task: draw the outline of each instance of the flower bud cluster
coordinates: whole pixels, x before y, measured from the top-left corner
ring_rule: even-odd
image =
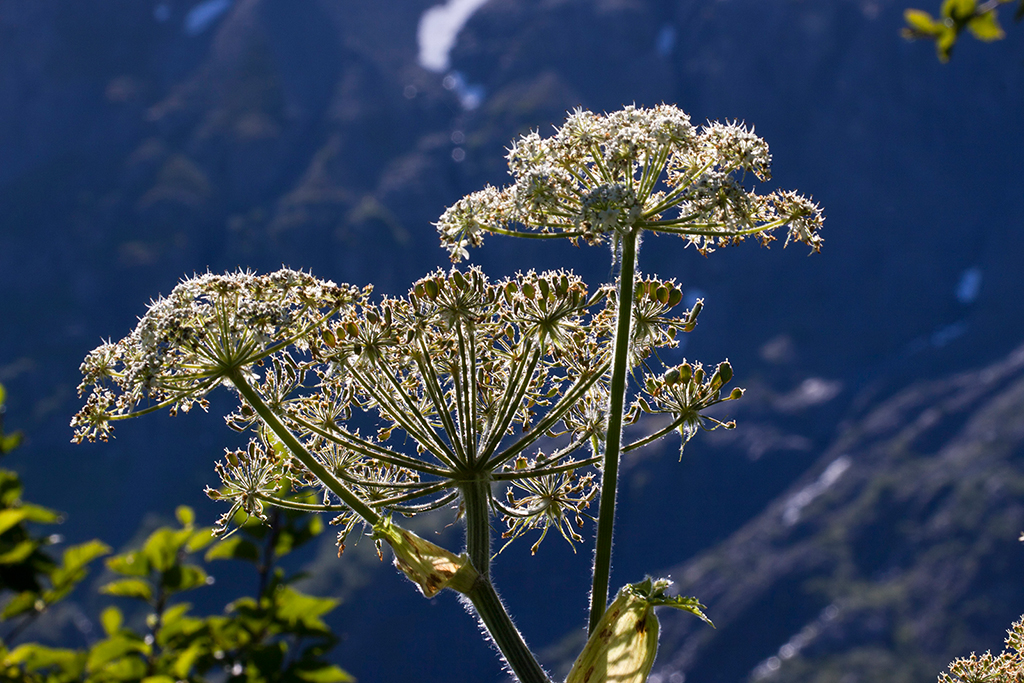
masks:
[[[706,373],[701,363],[690,363],[685,361],[680,365],[670,368],[660,376],[649,375],[645,378],[644,389],[631,407],[628,417],[629,421],[636,421],[641,413],[654,414],[670,414],[673,418],[673,424],[681,436],[680,457],[687,442],[701,429],[711,431],[721,427],[727,429],[735,428],[735,422],[723,422],[701,412],[714,405],[739,398],[745,393],[742,388],[734,388],[727,396],[722,394],[723,387],[733,379],[733,369],[728,361],[720,362],[712,373]]]

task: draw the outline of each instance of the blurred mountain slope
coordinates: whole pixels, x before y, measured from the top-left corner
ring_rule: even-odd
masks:
[[[1017,539],[1024,525],[1024,346],[1003,361],[985,368],[911,386],[847,423],[836,441],[804,477],[728,540],[673,570],[681,593],[701,596],[718,629],[703,628],[693,619],[665,618],[656,673],[662,682],[681,671],[688,682],[731,681],[921,681],[936,675],[954,656],[1000,648],[1007,626],[1024,612],[1024,549]]]

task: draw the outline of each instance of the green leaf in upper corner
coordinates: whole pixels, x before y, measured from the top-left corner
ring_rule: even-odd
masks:
[[[999,23],[994,11],[990,11],[981,14],[971,19],[967,25],[968,30],[978,39],[986,42],[990,42],[1003,39],[1005,34]]]
[[[232,559],[256,562],[260,559],[260,551],[257,545],[251,541],[239,535],[235,535],[214,544],[206,553],[205,558],[206,562],[217,559]]]
[[[113,605],[105,609],[100,616],[100,620],[105,632],[109,636],[114,636],[120,629],[123,622],[123,616],[121,611]]]
[[[297,679],[310,683],[347,683],[357,680],[345,671],[336,666],[328,664],[322,664],[314,668],[304,669],[297,668],[294,673]]]
[[[933,19],[929,13],[921,10],[913,9],[908,9],[904,11],[904,18],[907,23],[908,27],[922,36],[932,36],[937,35],[942,29],[942,23]]]
[[[106,584],[99,589],[103,593],[120,597],[125,597],[139,599],[149,602],[152,598],[152,588],[148,583],[140,579],[130,578],[116,581]]]
[[[107,568],[119,574],[127,576],[148,576],[151,570],[148,560],[140,551],[130,551],[110,558],[106,561]]]

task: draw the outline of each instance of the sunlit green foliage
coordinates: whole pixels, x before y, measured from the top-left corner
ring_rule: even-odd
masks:
[[[962,32],[966,30],[977,39],[987,43],[1005,38],[1005,33],[998,19],[998,9],[1000,5],[1013,2],[1015,0],[987,0],[983,3],[976,0],[944,0],[938,16],[933,18],[929,13],[918,9],[907,9],[904,14],[907,25],[901,32],[906,39],[925,39],[935,41],[938,58],[943,63],[948,62],[955,44]],[[1024,0],[1018,0],[1014,19],[1019,22],[1024,16]]]
[[[293,585],[295,579],[278,566],[278,559],[316,537],[323,530],[319,518],[275,509],[264,522],[242,516],[237,522],[241,532],[218,542],[210,528],[196,527],[193,510],[183,506],[176,509],[177,526],[163,526],[151,532],[139,548],[108,557],[104,563],[114,577],[99,589],[114,600],[99,615],[103,636],[87,648],[73,649],[20,640],[25,631],[86,578],[88,564],[112,551],[98,540],[66,548],[58,562],[45,550],[54,538],[37,534],[29,523],[50,524],[60,521],[58,513],[21,501],[22,487],[16,473],[0,469],[0,590],[5,601],[0,617],[0,681],[27,683],[158,683],[224,681],[235,683],[338,683],[354,680],[326,657],[337,640],[321,618],[335,608],[337,600],[306,595]],[[220,615],[198,616],[181,596],[213,583],[206,564],[218,560],[236,560],[251,565],[254,594],[231,601]]]

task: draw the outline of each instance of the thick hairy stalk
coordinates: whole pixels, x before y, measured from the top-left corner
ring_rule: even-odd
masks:
[[[513,623],[489,580],[481,575],[466,595],[471,602],[489,634],[500,650],[506,662],[521,683],[551,683],[550,678],[546,675]]]
[[[482,478],[466,482],[460,486],[465,507],[466,537],[467,551],[474,566],[484,577],[489,578],[489,569],[491,557],[490,500],[490,481]]]
[[[589,627],[587,632],[592,632],[606,609],[609,585],[618,470],[624,410],[625,388],[628,371],[636,258],[639,229],[635,228],[622,236],[621,265],[619,278],[617,319],[613,353],[607,428],[593,571]]]

